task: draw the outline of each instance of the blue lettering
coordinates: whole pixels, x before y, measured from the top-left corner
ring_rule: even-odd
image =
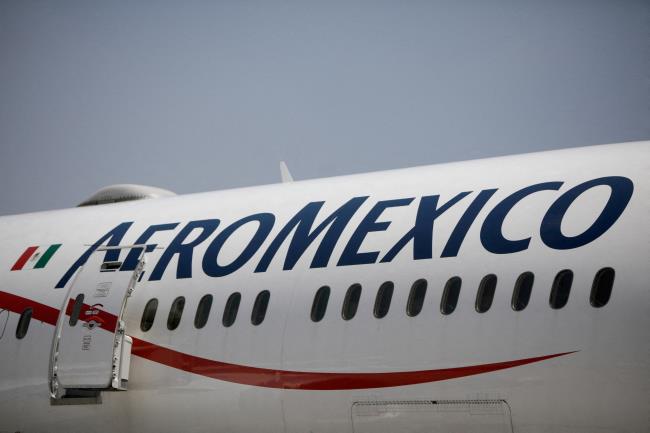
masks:
[[[540,230],[542,241],[551,248],[562,250],[575,248],[583,246],[595,240],[608,230],[617,220],[625,209],[632,196],[634,188],[633,182],[625,177],[611,176],[590,180],[574,187],[563,194],[549,208],[543,219]],[[586,191],[596,186],[609,186],[611,190],[610,196],[603,210],[594,223],[581,234],[571,237],[564,236],[561,231],[561,223],[568,209],[577,197]]]
[[[143,245],[148,241],[155,232],[160,231],[172,230],[177,227],[179,223],[170,223],[168,224],[150,225],[135,242],[136,245]],[[134,271],[138,263],[142,248],[132,248],[123,263],[119,271]],[[156,248],[157,244],[148,244],[146,247],[146,252],[151,252]]]
[[[192,274],[192,261],[193,249],[208,238],[216,229],[220,222],[218,219],[206,219],[208,220],[191,221],[180,231],[163,253],[150,276],[149,281],[153,281],[160,280],[171,259],[178,253],[178,260],[176,278],[191,278]],[[200,233],[193,241],[186,243],[182,242],[196,229],[201,229]]]
[[[311,268],[318,268],[327,266],[333,250],[343,231],[352,217],[368,197],[354,197],[330,215],[312,231],[310,231],[317,215],[324,203],[323,201],[309,203],[294,216],[282,229],[274,239],[262,257],[254,272],[265,272],[280,247],[292,231],[295,231],[288,248],[287,255],[284,262],[283,269],[288,270],[292,269],[309,246],[324,230],[328,228],[311,262]]]
[[[468,231],[481,210],[487,202],[498,189],[487,189],[482,191],[478,195],[466,210],[452,232],[441,254],[441,258],[448,257],[453,257],[457,256],[462,243],[463,242]]]
[[[495,207],[488,215],[484,221],[481,230],[481,241],[486,250],[496,254],[507,254],[521,251],[528,248],[531,237],[519,240],[508,240],[503,235],[502,229],[503,223],[507,215],[516,204],[524,198],[536,192],[548,190],[557,190],[562,186],[563,182],[547,182],[526,187],[512,194],[499,203]]]
[[[267,237],[274,225],[275,217],[272,213],[260,213],[246,217],[235,222],[218,234],[208,247],[204,255],[202,263],[203,270],[208,276],[215,277],[221,277],[233,273],[244,265],[256,252]],[[251,240],[239,256],[230,264],[224,266],[218,265],[218,256],[226,240],[239,228],[248,223],[256,220],[259,224],[257,231]]]
[[[90,256],[98,247],[103,245],[103,243],[108,241],[107,246],[118,246],[120,243],[126,232],[133,223],[134,222],[125,222],[120,224],[102,237],[89,248],[68,270],[55,286],[55,288],[63,288],[76,271],[87,261]],[[107,250],[106,252],[104,261],[115,261],[119,260],[119,256],[120,250]]]
[[[381,260],[382,263],[392,261],[395,256],[400,252],[407,243],[413,240],[413,259],[416,260],[432,258],[433,241],[433,228],[435,219],[437,218],[471,192],[463,192],[458,194],[439,208],[438,205],[439,195],[429,196],[425,196],[421,198],[414,227],[405,234],[388,252]]]
[[[410,204],[414,198],[406,198],[404,199],[399,199],[380,201],[372,208],[361,222],[349,240],[336,266],[346,266],[351,265],[375,263],[379,254],[379,251],[367,252],[359,252],[360,247],[368,233],[378,231],[385,231],[392,222],[386,221],[378,222],[377,220],[384,210],[391,207],[405,206]]]

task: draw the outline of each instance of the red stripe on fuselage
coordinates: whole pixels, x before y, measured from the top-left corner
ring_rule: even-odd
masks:
[[[203,358],[169,349],[134,337],[132,353],[137,356],[177,369],[215,379],[241,384],[272,388],[310,390],[347,390],[392,387],[425,383],[464,377],[506,369],[542,361],[573,353],[574,351],[509,361],[453,368],[399,372],[353,373],[319,372],[307,372],[267,369],[229,363]],[[56,326],[59,310],[16,295],[0,291],[0,307],[18,313],[29,307],[33,307],[33,318]],[[103,311],[102,317],[107,318],[110,324],[103,328],[109,331],[114,328],[116,317]],[[69,314],[73,300],[69,300],[66,311]],[[91,307],[85,304],[83,311]],[[86,320],[82,314],[79,320]]]
[[[32,318],[55,326],[59,315],[59,310],[50,306],[33,301],[29,299],[6,292],[0,291],[0,309],[5,309],[20,314],[28,308],[33,308]]]
[[[29,259],[38,248],[38,246],[30,246],[32,247],[28,247],[18,259],[12,267],[10,271],[14,271],[21,270]]]

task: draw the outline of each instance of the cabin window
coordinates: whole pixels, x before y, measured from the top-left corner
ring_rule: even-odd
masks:
[[[487,312],[490,308],[492,304],[496,288],[497,281],[497,277],[493,274],[489,274],[484,277],[481,281],[477,293],[475,305],[475,308],[478,313],[483,313]]]
[[[251,319],[251,323],[255,326],[260,325],[263,321],[265,317],[267,310],[270,297],[270,293],[267,289],[258,294],[255,300],[252,312]]]
[[[376,318],[382,318],[386,316],[389,310],[392,297],[394,289],[394,285],[391,281],[387,281],[382,284],[378,290],[375,302],[373,313]]]
[[[349,287],[346,293],[343,304],[342,311],[342,318],[345,320],[349,320],[353,318],[356,314],[358,307],[360,299],[362,288],[361,284],[355,283]]]
[[[69,321],[69,326],[74,327],[77,323],[79,319],[84,302],[85,294],[81,293],[76,296],[70,316]]]
[[[311,321],[318,322],[322,320],[325,314],[330,294],[330,288],[327,286],[323,286],[319,288],[314,297],[311,310]]]
[[[518,278],[515,284],[512,297],[511,306],[514,311],[521,311],[525,309],[529,302],[532,291],[534,280],[534,274],[531,272],[523,272]]]
[[[570,270],[561,270],[556,276],[553,283],[549,301],[550,305],[553,309],[560,309],[566,305],[569,298],[573,277],[573,272]]]
[[[148,301],[144,309],[141,321],[141,329],[144,333],[150,330],[154,322],[155,317],[158,305],[158,299],[154,298]]]
[[[213,300],[213,295],[207,294],[202,297],[198,305],[195,317],[194,324],[197,329],[203,328],[206,324],[208,320]]]
[[[425,298],[427,289],[427,281],[424,279],[420,279],[415,281],[411,288],[407,304],[407,315],[411,317],[415,317],[421,312]]]
[[[594,307],[599,308],[605,306],[609,301],[613,287],[615,275],[614,269],[610,267],[607,267],[599,270],[596,274],[594,279],[590,296],[590,304]]]
[[[16,332],[16,338],[21,339],[25,337],[28,331],[31,320],[33,313],[33,309],[30,307],[24,310],[20,316],[17,327]]]
[[[445,286],[441,300],[440,310],[443,315],[448,315],[454,312],[456,308],[458,302],[462,281],[460,277],[454,276],[448,280]]]
[[[222,321],[223,326],[228,327],[232,326],[236,319],[241,299],[241,295],[238,291],[230,295],[226,303],[223,316]]]
[[[178,326],[180,322],[185,304],[185,297],[177,297],[173,302],[168,316],[167,325],[168,330],[175,330]]]

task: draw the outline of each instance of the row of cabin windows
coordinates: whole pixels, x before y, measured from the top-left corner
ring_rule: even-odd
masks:
[[[251,323],[255,326],[260,325],[265,319],[270,299],[270,292],[267,290],[263,290],[257,296],[254,303],[251,315]],[[222,323],[224,327],[229,327],[234,324],[238,314],[242,295],[238,292],[234,292],[229,297],[225,305],[222,317]],[[213,295],[207,294],[200,299],[194,318],[194,326],[198,329],[203,328],[206,324],[211,311],[213,300]],[[185,298],[181,296],[173,300],[167,319],[167,329],[174,330],[179,326],[185,305]],[[158,300],[155,298],[149,300],[145,306],[140,325],[142,331],[147,332],[153,325],[158,307]]]
[[[607,304],[611,296],[615,273],[612,268],[607,267],[598,271],[594,279],[590,296],[590,303],[593,307],[600,308]],[[567,304],[573,280],[573,272],[569,270],[562,270],[554,278],[549,298],[549,303],[552,309],[561,309]],[[526,308],[530,300],[534,282],[534,274],[530,272],[523,272],[517,279],[514,286],[511,302],[511,306],[514,311],[521,311]],[[496,290],[497,284],[497,277],[493,274],[488,274],[480,281],[475,300],[475,310],[479,313],[485,313],[491,308]],[[449,315],[456,309],[459,298],[462,282],[461,277],[455,276],[447,281],[443,290],[440,305],[440,310],[443,315]],[[413,283],[407,301],[406,310],[407,316],[414,317],[420,313],[423,307],[427,289],[427,281],[422,278]],[[376,318],[382,318],[386,316],[389,310],[395,285],[388,280],[379,287],[375,299],[373,314]],[[344,320],[351,320],[355,315],[358,307],[362,289],[361,285],[357,283],[349,287],[344,298],[341,314]],[[310,317],[313,322],[319,322],[324,318],[327,308],[330,292],[330,286],[322,286],[316,292],[313,300]]]
[[[603,307],[609,302],[614,284],[615,272],[613,268],[607,267],[599,270],[595,275],[590,294],[590,304],[596,308]],[[573,280],[573,272],[569,270],[561,270],[554,278],[549,299],[550,306],[554,309],[561,309],[567,304]],[[514,311],[522,311],[528,306],[534,283],[534,273],[525,271],[516,280],[512,295],[511,306]],[[480,313],[488,311],[492,305],[498,278],[493,274],[488,274],[480,281],[475,303],[475,310]],[[455,276],[446,282],[441,299],[440,310],[442,314],[449,315],[456,309],[462,283],[461,277]],[[408,316],[415,317],[422,311],[427,289],[427,280],[419,279],[412,284],[405,310]],[[378,289],[374,304],[373,313],[376,318],[384,318],[389,310],[394,289],[393,282],[385,282]],[[351,320],[356,314],[361,296],[362,286],[357,283],[349,287],[344,298],[341,314],[344,320]],[[311,310],[311,321],[320,322],[325,316],[330,295],[330,286],[323,286],[316,291]],[[251,314],[251,322],[255,327],[264,321],[270,299],[270,291],[264,290],[257,295]],[[222,319],[223,326],[229,327],[235,324],[242,295],[238,292],[234,292],[229,297],[224,308]],[[201,298],[195,314],[194,325],[198,330],[206,325],[211,310],[213,299],[212,295],[207,294]],[[181,296],[174,300],[170,309],[167,320],[167,328],[172,331],[179,326],[185,305],[185,298]],[[158,300],[154,298],[147,302],[141,321],[141,328],[144,333],[153,326],[158,306]],[[28,307],[21,313],[16,330],[16,338],[21,339],[26,336],[33,314],[33,307]],[[83,302],[84,297],[81,293],[75,300],[69,323],[72,327],[77,323]]]
[[[598,308],[607,304],[611,295],[615,274],[613,268],[602,268],[595,276],[590,296],[591,305]],[[550,306],[554,309],[560,309],[567,304],[573,280],[573,273],[570,269],[558,272],[553,282],[549,299]],[[525,271],[516,280],[512,295],[511,306],[514,311],[522,311],[528,306],[534,283],[534,273]],[[491,308],[496,290],[497,278],[494,274],[484,276],[479,284],[475,304],[475,310],[480,313],[485,313]],[[462,282],[460,277],[454,276],[446,282],[441,299],[440,310],[442,314],[449,315],[455,311],[459,298]],[[423,308],[428,285],[426,279],[419,279],[412,284],[406,307],[407,316],[416,317]],[[373,314],[376,318],[383,318],[388,314],[394,290],[394,284],[388,280],[379,287],[374,303]],[[344,298],[341,314],[344,320],[351,320],[356,314],[361,296],[362,286],[356,282],[348,288]],[[322,286],[317,291],[313,300],[310,316],[313,322],[320,322],[324,317],[327,310],[331,290],[329,286]],[[251,323],[256,326],[262,323],[265,317],[271,293],[265,290],[258,294],[255,300],[251,316]],[[239,291],[230,295],[225,305],[221,323],[226,327],[232,326],[237,318],[241,297]],[[194,321],[194,325],[198,330],[206,325],[214,298],[209,294],[202,297],[197,308]],[[174,331],[179,325],[185,303],[185,297],[178,297],[173,301],[167,320],[167,328]],[[141,328],[145,333],[152,327],[159,301],[154,298],[147,303],[142,317]]]

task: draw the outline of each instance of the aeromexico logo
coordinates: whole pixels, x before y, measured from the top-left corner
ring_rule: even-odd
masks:
[[[447,239],[435,240],[444,244],[440,258],[457,256],[468,231],[498,189],[486,189],[479,191],[463,191],[442,203],[439,195],[424,196],[419,198],[416,217],[411,228],[386,251],[362,251],[362,244],[370,233],[386,231],[391,222],[381,216],[386,209],[408,206],[414,201],[414,197],[378,201],[373,204],[347,239],[342,240],[341,236],[351,219],[368,200],[368,196],[353,197],[325,216],[321,211],[324,201],[309,202],[285,223],[278,223],[274,214],[266,212],[246,216],[217,231],[222,222],[218,219],[195,220],[184,224],[165,249],[148,277],[149,281],[160,280],[171,262],[176,259],[176,278],[192,278],[193,249],[204,242],[208,243],[201,261],[203,274],[213,277],[222,277],[233,273],[252,260],[267,240],[272,238],[255,264],[254,272],[266,272],[283,245],[287,245],[282,270],[291,270],[314,242],[321,239],[311,259],[310,268],[321,268],[330,265],[335,247],[342,242],[346,242],[342,252],[336,259],[336,266],[344,266],[391,262],[398,254],[410,254],[413,260],[433,259],[433,230],[436,219],[455,206],[464,206],[464,210]],[[581,247],[595,240],[608,230],[621,215],[632,197],[634,185],[627,177],[611,176],[594,179],[574,186],[558,196],[542,217],[539,232],[542,242],[551,249],[564,250]],[[546,182],[528,186],[512,193],[493,206],[481,223],[480,240],[486,250],[495,254],[509,254],[526,250],[529,246],[531,238],[507,239],[502,231],[504,221],[512,209],[524,198],[542,191],[559,191],[564,182]],[[594,187],[609,187],[609,198],[594,222],[577,235],[567,237],[561,230],[563,219],[578,197]],[[134,222],[123,222],[101,237],[73,264],[56,284],[56,288],[63,288],[75,272],[100,245],[118,246]],[[226,242],[248,225],[255,227],[254,235],[246,235],[247,242],[238,254],[228,251],[228,257],[237,256],[226,264],[220,255]],[[174,230],[181,225],[177,221],[148,226],[138,237],[134,244],[145,245],[150,252],[154,249],[151,239],[156,233]],[[121,271],[135,270],[140,252],[133,249],[125,256]],[[119,261],[119,250],[107,250],[106,261]],[[274,236],[270,236],[274,226],[281,227]]]

